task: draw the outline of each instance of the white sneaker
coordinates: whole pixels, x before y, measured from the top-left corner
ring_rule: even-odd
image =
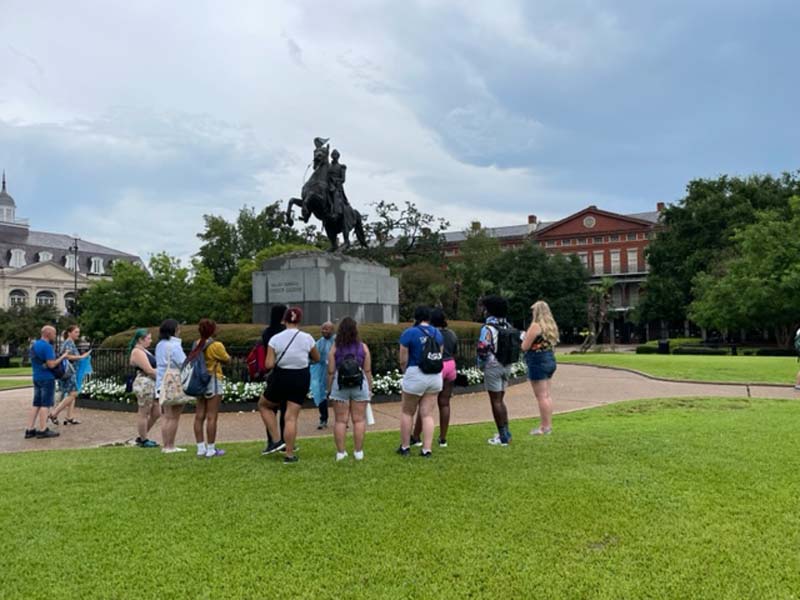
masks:
[[[196,453],[196,456],[199,457],[205,457],[207,451],[204,449],[198,449]]]
[[[354,451],[354,459],[358,461],[363,460],[364,456],[364,454],[363,450],[361,451]]]
[[[172,448],[162,448],[161,452],[166,454],[177,453],[186,452],[186,448],[174,447]]]
[[[499,434],[496,434],[495,436],[487,440],[488,444],[498,446],[496,445],[503,446],[507,446],[508,444],[501,441]]]
[[[336,455],[336,461],[338,462],[348,457],[348,453],[345,451],[343,452],[337,452]]]

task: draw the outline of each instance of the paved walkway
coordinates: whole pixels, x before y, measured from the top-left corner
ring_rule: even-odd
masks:
[[[560,364],[554,381],[552,392],[556,413],[569,412],[626,400],[664,397],[709,396],[773,398],[793,399],[800,397],[791,386],[782,387],[735,384],[709,384],[657,381],[629,372],[587,366]],[[60,438],[44,440],[24,440],[23,433],[30,406],[31,389],[0,392],[0,452],[90,447],[124,443],[135,436],[135,413],[128,413],[79,409],[75,414],[83,423],[78,426],[60,426]],[[219,419],[219,442],[234,441],[264,440],[264,429],[259,416],[251,412],[243,413],[221,413]],[[454,395],[451,405],[451,424],[486,422],[493,420],[486,393]],[[511,419],[538,417],[538,410],[530,385],[524,383],[509,388],[506,399]],[[373,408],[376,422],[369,430],[397,430],[399,426],[400,405],[396,402],[375,404]],[[315,408],[302,411],[299,424],[299,436],[332,435],[331,428],[322,432],[317,432],[318,413]],[[178,435],[179,444],[193,444],[192,416],[182,417]],[[156,440],[161,441],[157,424],[151,434]],[[527,423],[516,427],[523,429],[529,427]]]

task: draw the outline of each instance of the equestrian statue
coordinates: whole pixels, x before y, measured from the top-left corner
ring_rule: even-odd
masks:
[[[350,233],[354,232],[362,247],[367,247],[363,226],[362,216],[350,204],[344,190],[346,175],[346,165],[339,162],[340,154],[335,148],[329,157],[329,138],[314,138],[313,172],[302,187],[301,198],[290,198],[286,214],[288,225],[293,226],[293,206],[301,207],[301,220],[307,223],[312,215],[321,221],[331,244],[330,251],[339,251],[338,234],[342,234],[343,240],[342,251],[350,248]]]

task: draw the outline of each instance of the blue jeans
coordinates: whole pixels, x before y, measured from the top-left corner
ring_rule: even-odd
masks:
[[[34,389],[33,406],[49,408],[54,406],[55,388],[55,380],[34,381]]]
[[[529,351],[525,353],[525,360],[528,371],[528,379],[532,381],[537,381],[550,379],[556,370],[556,360],[552,350],[546,350],[542,351]]]

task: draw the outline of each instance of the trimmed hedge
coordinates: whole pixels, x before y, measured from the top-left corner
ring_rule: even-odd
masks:
[[[219,324],[215,339],[230,347],[249,347],[257,342],[265,325],[259,324]],[[401,323],[396,325],[392,324],[359,324],[359,330],[363,339],[367,344],[375,343],[396,342],[403,330],[409,327],[412,323]],[[482,325],[478,323],[466,321],[449,321],[448,325],[461,340],[477,339]],[[127,347],[135,329],[130,329],[108,337],[101,343],[100,348],[122,348]],[[199,338],[196,324],[186,324],[181,326],[181,338],[184,343],[189,343]],[[301,329],[318,338],[320,334],[320,325],[301,326]],[[158,327],[149,327],[154,340],[158,339]]]
[[[670,353],[677,355],[715,355],[719,356],[726,355],[730,355],[729,349],[725,348],[714,348],[699,346],[678,346]]]
[[[657,354],[657,346],[653,346],[645,344],[636,346],[635,354]]]

